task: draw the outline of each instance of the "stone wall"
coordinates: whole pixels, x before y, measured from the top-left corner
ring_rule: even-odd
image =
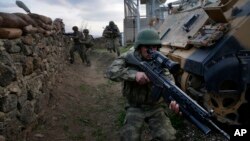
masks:
[[[64,36],[60,30],[64,29],[59,27],[57,31],[50,32],[54,29],[53,26],[46,32],[23,31],[29,26],[29,24],[24,27],[19,28],[22,32],[21,36],[4,36],[5,34],[0,35],[0,139],[4,137],[4,140],[19,140],[23,138],[21,133],[28,127],[33,124],[36,124],[37,120],[42,116],[44,109],[47,105],[50,98],[50,91],[56,83],[56,77],[59,72],[63,70],[63,64],[65,64],[67,46],[68,48],[70,42],[67,37]],[[3,27],[0,23],[0,29],[7,29],[8,32],[13,27]],[[51,23],[52,26],[57,24]],[[59,22],[63,25],[62,21]]]

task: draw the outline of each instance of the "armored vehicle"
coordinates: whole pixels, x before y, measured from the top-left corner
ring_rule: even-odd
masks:
[[[158,30],[163,46],[160,51],[171,59],[180,63],[181,69],[175,76],[177,84],[183,90],[208,110],[211,111],[219,122],[231,125],[248,124],[250,117],[249,111],[250,89],[250,0],[221,0],[216,2],[204,4],[195,7],[182,5],[177,11],[172,11],[171,14],[166,17],[165,21]]]

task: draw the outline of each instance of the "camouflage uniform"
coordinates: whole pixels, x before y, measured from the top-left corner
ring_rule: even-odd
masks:
[[[157,100],[158,101],[153,100],[151,96],[151,92],[152,84],[150,83],[144,85],[140,85],[135,81],[136,72],[140,71],[140,69],[132,65],[128,64],[125,60],[128,53],[133,53],[139,58],[141,58],[140,54],[135,50],[131,50],[123,54],[115,60],[107,70],[107,77],[114,81],[123,81],[123,85],[122,94],[126,97],[127,101],[126,111],[125,124],[121,130],[120,134],[122,141],[136,141],[140,140],[140,131],[144,122],[146,122],[149,126],[153,139],[163,141],[174,140],[176,131],[172,126],[169,119],[166,115],[164,110],[161,105],[161,99]]]
[[[70,63],[74,63],[74,52],[77,51],[80,56],[81,59],[84,64],[84,51],[80,42],[80,41],[83,37],[83,34],[80,32],[79,32],[77,27],[75,26],[72,28],[74,31],[71,37],[73,39],[74,43],[71,49],[70,50]]]
[[[103,32],[103,37],[107,38],[106,39],[106,46],[109,51],[112,52],[112,51],[117,53],[118,57],[120,54],[120,52],[118,44],[119,44],[120,32],[117,26],[118,25],[115,25],[113,21],[110,21],[108,27],[107,25]]]
[[[93,42],[93,36],[88,34],[89,32],[89,30],[88,29],[84,29],[83,32],[84,34],[85,32],[84,37],[81,41],[80,41],[82,45],[83,51],[83,57],[87,64],[87,66],[91,66],[89,65],[91,64],[89,59],[88,58],[88,52],[89,48],[90,48],[92,47],[94,43]]]

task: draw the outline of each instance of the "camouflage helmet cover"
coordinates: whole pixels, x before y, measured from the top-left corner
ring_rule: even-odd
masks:
[[[89,30],[88,29],[84,29],[83,32],[84,33],[89,33]]]
[[[156,45],[160,47],[161,45],[161,41],[158,34],[155,30],[149,29],[145,29],[141,31],[140,31],[137,36],[137,38],[135,42],[134,48],[137,49],[138,49],[140,45]]]
[[[78,27],[77,26],[74,26],[73,25],[72,30],[77,31],[78,29]]]

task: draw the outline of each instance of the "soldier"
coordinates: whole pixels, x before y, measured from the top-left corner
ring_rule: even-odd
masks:
[[[87,67],[88,66],[92,65],[91,64],[89,59],[88,58],[88,51],[94,44],[94,40],[92,35],[89,35],[89,31],[88,29],[84,29],[83,31],[84,35],[84,38],[80,41],[83,47],[84,52],[83,54],[84,60],[86,60]]]
[[[83,49],[81,45],[80,41],[83,37],[83,34],[82,33],[78,31],[78,27],[77,26],[73,26],[72,29],[74,31],[73,34],[69,37],[73,38],[74,43],[71,49],[70,50],[70,63],[73,64],[74,62],[74,53],[76,50],[79,54],[83,63],[84,63],[84,54]]]
[[[125,96],[127,100],[126,111],[125,124],[122,128],[120,132],[120,136],[122,141],[137,141],[141,138],[140,131],[144,122],[148,124],[152,134],[153,140],[162,141],[174,140],[176,131],[172,126],[168,117],[166,116],[165,111],[162,107],[162,98],[157,100],[153,100],[151,96],[152,84],[146,74],[136,67],[126,62],[126,58],[129,53],[133,53],[139,60],[150,61],[151,57],[147,52],[147,49],[150,48],[153,50],[158,50],[161,46],[161,42],[159,37],[156,31],[148,29],[141,31],[138,35],[134,46],[134,50],[130,50],[119,57],[113,62],[107,70],[106,77],[114,81],[123,81],[123,96]],[[173,100],[169,106],[174,112],[179,113],[179,105],[174,102]],[[170,73],[168,73],[167,77],[172,79]]]
[[[118,57],[120,55],[120,51],[118,45],[119,44],[120,32],[116,24],[112,21],[110,21],[108,26],[106,26],[103,32],[103,37],[105,37],[107,42],[106,44],[107,48],[111,53],[112,51],[117,53]]]

